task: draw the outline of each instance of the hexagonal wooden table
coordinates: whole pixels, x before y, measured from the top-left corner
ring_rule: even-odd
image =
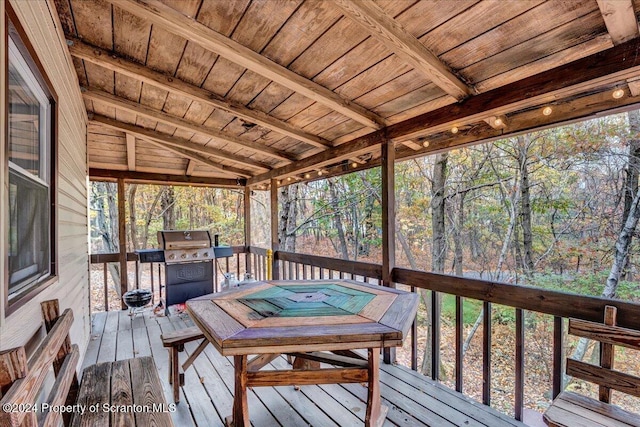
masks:
[[[194,321],[223,356],[234,356],[235,382],[233,414],[225,420],[228,426],[250,427],[246,387],[368,382],[368,398],[365,426],[380,426],[384,422],[387,408],[380,404],[379,375],[380,348],[401,345],[415,316],[418,304],[418,294],[346,280],[322,280],[318,281],[275,281],[257,282],[227,291],[187,300],[186,306]],[[293,370],[259,371],[282,353],[294,357]],[[355,349],[367,349],[368,357],[362,357]],[[321,368],[320,362],[334,366]],[[257,356],[248,361],[248,354]]]

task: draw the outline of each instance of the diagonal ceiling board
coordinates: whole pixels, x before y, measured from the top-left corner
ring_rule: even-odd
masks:
[[[194,173],[197,162],[191,159],[189,159],[187,167],[185,173],[185,175],[190,176]]]
[[[165,146],[177,147],[181,150],[214,156],[254,167],[260,167],[251,163],[255,163],[249,159],[240,158],[210,147],[206,147],[180,138],[162,134],[156,131],[143,128],[98,115],[94,115],[89,122],[134,135],[137,138],[147,141],[159,142]],[[235,173],[244,177],[252,176],[245,170],[215,164],[217,169]],[[261,169],[270,170],[266,166]]]
[[[127,157],[128,171],[135,171],[136,167],[136,153],[135,136],[129,133],[126,133],[126,143]]]
[[[237,42],[220,34],[195,20],[187,17],[159,1],[149,0],[143,3],[132,0],[107,0],[115,5],[143,18],[173,33],[188,39],[190,43],[196,43],[206,49],[214,52],[239,65],[303,95],[371,128],[380,129],[385,125],[384,119],[360,106],[342,98],[330,90],[295,73]]]
[[[78,39],[67,37],[70,52],[72,56],[121,74],[135,78],[151,85],[178,95],[184,96],[215,108],[229,112],[243,119],[306,143],[313,146],[325,149],[332,146],[331,142],[302,130],[258,110],[248,108],[243,105],[228,101],[222,98],[214,93],[165,74],[153,70],[149,68],[116,55],[108,51],[85,43]]]
[[[635,38],[639,36],[638,23],[635,14],[632,0],[597,0],[598,5],[602,14],[608,32],[611,37],[612,41],[616,45]]]
[[[335,4],[339,6],[346,15],[361,26],[382,43],[396,55],[413,66],[417,71],[421,72],[444,91],[458,100],[464,99],[471,94],[471,89],[417,39],[409,33],[397,22],[372,1],[335,0]]]
[[[297,157],[280,150],[275,149],[256,142],[245,140],[230,134],[190,122],[181,118],[176,117],[163,112],[111,94],[103,91],[93,89],[83,90],[83,98],[94,101],[98,101],[114,107],[120,109],[142,116],[152,120],[162,122],[167,124],[190,132],[197,133],[222,142],[238,145],[274,158],[288,162],[297,160]]]

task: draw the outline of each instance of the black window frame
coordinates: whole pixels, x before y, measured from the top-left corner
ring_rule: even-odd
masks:
[[[6,191],[3,195],[2,205],[6,218],[6,233],[3,237],[5,268],[3,274],[4,281],[3,293],[4,317],[6,318],[58,280],[57,220],[58,216],[57,208],[58,134],[58,97],[48,76],[15,12],[9,2],[5,2],[5,34],[3,34],[5,50],[3,67],[5,72],[4,90],[7,95],[4,100],[5,104],[5,115],[4,144],[3,149],[7,155],[4,160],[3,171]],[[9,39],[11,39],[26,62],[31,72],[46,95],[50,105],[49,118],[50,122],[47,161],[47,173],[49,181],[49,274],[42,280],[31,283],[13,295],[9,295],[9,265],[8,261],[9,251],[9,193],[8,189],[9,177],[9,96]]]

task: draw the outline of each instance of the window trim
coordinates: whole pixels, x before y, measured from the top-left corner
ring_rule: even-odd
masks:
[[[2,66],[6,77],[3,83],[5,94],[8,94],[9,86],[8,72],[9,66],[9,39],[11,38],[39,84],[45,92],[50,105],[49,127],[48,160],[46,167],[46,173],[49,179],[50,215],[49,221],[50,243],[50,274],[48,278],[30,287],[25,293],[9,303],[9,268],[6,264],[3,273],[4,283],[2,296],[4,309],[4,317],[6,318],[33,299],[37,295],[51,285],[57,282],[59,277],[58,260],[58,182],[57,178],[58,164],[58,97],[48,76],[15,12],[12,8],[10,2],[5,2],[5,28],[7,29],[3,35],[5,48]],[[3,192],[2,197],[2,203],[0,207],[6,214],[6,233],[8,233],[8,192]],[[2,171],[5,182],[9,182],[9,159],[5,158]],[[5,126],[3,134],[5,154],[7,153],[9,138],[9,126]],[[7,95],[4,100],[5,106],[5,115],[4,119],[8,124],[9,106],[9,100]],[[8,257],[8,235],[3,236],[4,257]]]

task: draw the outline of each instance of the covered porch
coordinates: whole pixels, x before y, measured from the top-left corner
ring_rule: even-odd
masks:
[[[640,309],[636,303],[397,266],[398,240],[396,163],[610,114],[636,110],[640,104],[640,41],[638,0],[512,1],[270,1],[48,0],[34,1],[8,0],[0,9],[13,30],[5,30],[5,38],[22,37],[57,93],[51,158],[50,277],[45,286],[21,293],[4,286],[0,326],[0,351],[21,346],[30,356],[42,338],[38,302],[58,298],[61,306],[77,312],[68,337],[79,345],[80,367],[152,355],[168,402],[172,401],[166,349],[160,335],[194,325],[185,313],[157,317],[149,310],[131,317],[119,296],[135,288],[150,288],[161,298],[164,277],[160,263],[141,264],[127,237],[127,184],[158,184],[233,189],[242,194],[243,241],[231,248],[233,255],[220,265],[224,273],[251,274],[258,280],[350,280],[420,294],[431,308],[414,319],[402,348],[383,348],[380,375],[382,401],[389,409],[383,426],[474,426],[543,425],[541,413],[526,408],[526,315],[547,316],[552,326],[540,344],[547,351],[549,392],[539,407],[546,407],[565,389],[567,319],[602,323],[607,305],[617,307],[616,327],[640,331]],[[364,262],[285,251],[282,240],[278,197],[289,185],[307,183],[380,167],[380,262]],[[353,426],[365,423],[367,389],[360,384],[255,387],[248,393],[252,426]],[[233,362],[208,346],[185,373],[180,402],[171,416],[176,426],[220,426],[232,411],[235,383]],[[464,300],[475,300],[486,314],[498,305],[513,315],[511,372],[513,392],[507,416],[492,407],[495,318],[485,315],[478,324],[481,348],[478,360],[465,364]],[[115,184],[116,250],[100,254],[89,253],[85,244],[90,231],[88,196],[91,181]],[[257,245],[253,234],[252,192],[265,192],[269,201],[268,244]],[[16,127],[30,115],[9,110],[5,94],[0,110]],[[440,307],[445,294],[453,299],[454,321],[444,324]],[[431,350],[423,364],[430,367],[430,378],[418,373],[418,361],[427,340]],[[108,265],[118,265],[119,288],[115,295],[107,280]],[[92,313],[91,288],[99,289],[102,312]],[[467,368],[479,369],[481,380],[470,386],[465,375]],[[441,377],[443,357],[454,366],[450,378]],[[455,344],[444,349],[441,332],[447,327]],[[432,333],[419,337],[418,323],[427,319]],[[283,369],[288,361],[280,356],[265,369]],[[199,344],[191,341],[180,355],[184,362]],[[7,171],[1,180],[3,200],[9,198]],[[9,165],[23,153],[13,147],[4,165]],[[101,278],[90,282],[91,267],[102,266]],[[12,235],[4,220],[0,225],[5,243]],[[149,268],[151,281],[140,281],[139,270]],[[8,253],[0,262],[8,282]],[[9,208],[2,207],[0,219],[7,219]]]

